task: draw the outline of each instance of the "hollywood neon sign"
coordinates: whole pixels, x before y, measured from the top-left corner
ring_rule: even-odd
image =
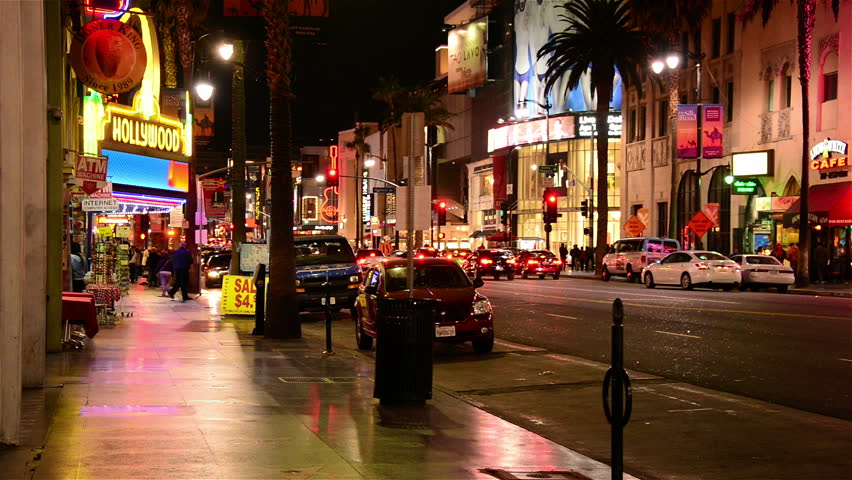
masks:
[[[169,125],[145,121],[137,118],[114,114],[111,118],[112,141],[116,142],[161,150],[169,152],[180,152],[183,135],[180,128]]]

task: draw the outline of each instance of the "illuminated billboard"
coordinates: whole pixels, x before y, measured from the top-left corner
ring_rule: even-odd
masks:
[[[109,158],[107,177],[115,184],[134,186],[181,192],[188,192],[189,180],[189,164],[170,160],[104,149],[101,153]]]
[[[563,19],[568,13],[560,6],[565,2],[554,0],[526,1],[515,0],[514,26],[516,43],[514,67],[514,103],[518,104],[526,98],[544,104],[549,103],[553,106],[550,111],[550,116],[566,112],[582,112],[595,110],[597,101],[591,90],[591,80],[588,71],[583,75],[577,88],[566,92],[567,73],[556,82],[550,94],[545,99],[544,90],[544,81],[548,56],[537,60],[537,53],[541,47],[545,45],[553,33],[565,31],[569,23]],[[622,103],[622,81],[617,69],[614,80],[613,98],[610,103],[610,109],[621,110]]]
[[[488,25],[487,18],[481,18],[470,23],[451,30],[448,36],[448,93],[458,92],[479,86],[487,82],[487,47]]]

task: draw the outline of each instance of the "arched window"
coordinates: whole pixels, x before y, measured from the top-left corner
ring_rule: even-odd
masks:
[[[791,176],[786,183],[783,191],[782,196],[800,196],[800,184],[795,178]]]
[[[682,244],[683,248],[687,248],[689,242],[685,241],[690,237],[684,234],[684,229],[689,222],[699,209],[698,177],[693,170],[689,170],[683,173],[678,189],[677,196],[677,235]]]
[[[731,252],[731,186],[724,180],[726,176],[730,174],[730,170],[726,167],[720,167],[715,170],[711,179],[708,197],[708,203],[719,203],[718,226],[709,232],[706,245],[708,249],[716,251],[726,255]]]

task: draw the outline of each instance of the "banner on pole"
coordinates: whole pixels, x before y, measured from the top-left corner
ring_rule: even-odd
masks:
[[[702,154],[703,158],[719,158],[723,157],[723,137],[724,123],[723,118],[724,110],[722,105],[715,104],[713,105],[707,105],[703,106],[703,115],[702,128],[703,132],[702,145]]]
[[[699,150],[698,147],[698,105],[692,104],[681,104],[677,106],[677,148],[678,158],[697,158]]]

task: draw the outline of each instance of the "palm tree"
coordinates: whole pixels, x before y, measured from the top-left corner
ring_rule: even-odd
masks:
[[[356,234],[355,238],[356,248],[360,249],[363,248],[363,226],[362,211],[363,207],[361,202],[363,193],[362,188],[363,165],[362,159],[366,154],[371,153],[371,146],[365,140],[370,133],[369,127],[358,125],[354,130],[354,140],[344,143],[344,147],[355,151],[355,188],[353,189],[356,208],[356,216],[355,220]]]
[[[597,181],[596,270],[600,275],[601,262],[606,250],[608,211],[608,134],[607,119],[613,91],[613,82],[616,67],[621,74],[626,86],[632,82],[641,87],[636,69],[647,58],[644,38],[631,21],[627,5],[620,0],[577,0],[560,6],[566,13],[560,15],[560,19],[567,23],[567,29],[552,35],[549,41],[536,53],[539,59],[547,57],[545,91],[547,95],[562,75],[568,75],[566,89],[577,88],[584,73],[590,69],[592,94],[597,93],[596,117]]]
[[[809,208],[809,144],[810,140],[809,107],[809,86],[811,74],[811,57],[812,39],[816,13],[816,0],[796,0],[797,14],[797,33],[798,59],[802,100],[802,125],[803,129],[802,140],[800,209],[799,226],[799,260],[797,276],[797,282],[801,285],[807,285],[809,281],[809,265],[810,235],[808,218]],[[776,4],[776,0],[762,2],[758,5],[752,2],[742,14],[747,21],[760,12],[764,28],[769,20]],[[830,4],[836,21],[839,13],[839,0],[824,0]]]
[[[264,335],[277,338],[301,338],[301,325],[298,316],[298,305],[295,288],[295,257],[293,247],[294,242],[292,226],[294,222],[292,196],[293,189],[292,174],[292,103],[293,99],[292,80],[292,49],[288,0],[262,0],[265,13],[267,64],[267,74],[270,92],[270,125],[271,189],[272,193],[271,218],[273,230],[270,236],[270,274],[268,304]]]
[[[391,151],[396,153],[396,137],[394,128],[399,122],[399,115],[397,109],[400,97],[405,93],[405,89],[401,86],[398,80],[394,75],[387,77],[379,77],[378,81],[378,85],[373,91],[372,99],[385,103],[388,109],[387,117],[381,122],[380,129],[380,158],[385,153],[381,150],[384,148],[383,135],[389,132],[391,139]]]
[[[647,40],[650,51],[664,53],[679,50],[682,32],[685,28],[689,31],[699,30],[702,21],[709,11],[712,0],[627,0],[635,25],[641,25]],[[677,165],[677,145],[676,124],[677,106],[680,101],[679,91],[680,77],[680,69],[669,70],[669,100],[669,131],[671,160],[669,226],[669,237],[678,238],[677,211],[676,197],[680,181]]]

